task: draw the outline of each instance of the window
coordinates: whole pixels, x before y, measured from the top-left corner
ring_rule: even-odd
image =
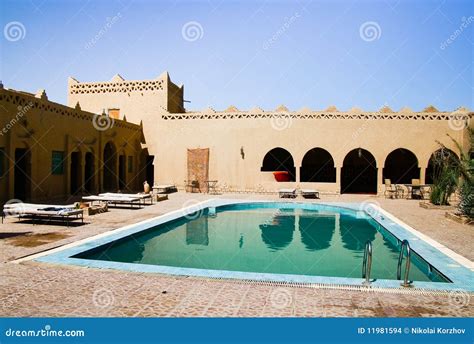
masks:
[[[4,148],[0,148],[0,177],[4,176],[4,175],[6,172],[6,159],[5,150]]]
[[[128,173],[132,173],[133,171],[133,156],[128,156],[128,164],[127,162],[128,168]]]
[[[62,175],[64,172],[64,152],[60,151],[53,151],[52,154],[52,174],[55,175]]]

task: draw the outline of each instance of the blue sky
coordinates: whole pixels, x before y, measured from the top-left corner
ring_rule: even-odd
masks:
[[[386,104],[395,110],[407,106],[418,112],[431,103],[441,110],[450,111],[460,106],[473,107],[474,1],[467,1],[239,1],[117,1],[1,0],[0,16],[2,32],[0,77],[6,87],[32,92],[45,87],[50,100],[66,103],[67,77],[72,76],[81,81],[107,81],[118,72],[126,79],[154,79],[166,69],[175,83],[185,85],[185,98],[191,101],[187,109],[201,109],[210,106],[220,111],[232,104],[243,110],[258,106],[264,109],[273,109],[282,103],[292,110],[303,108],[323,109],[333,104],[343,111],[355,106],[368,110],[376,110]]]

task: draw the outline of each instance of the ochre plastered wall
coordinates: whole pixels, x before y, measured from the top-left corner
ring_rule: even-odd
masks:
[[[96,122],[96,126],[103,124],[105,128],[97,129],[94,125],[95,114],[48,101],[45,93],[35,95],[11,90],[0,89],[0,148],[4,148],[7,156],[6,173],[0,177],[0,202],[5,202],[15,198],[14,181],[14,165],[15,149],[20,148],[27,148],[30,153],[29,184],[31,185],[28,199],[21,200],[44,202],[67,199],[70,195],[71,180],[71,153],[79,152],[80,170],[78,172],[83,183],[85,182],[85,157],[88,152],[93,154],[94,168],[92,193],[103,191],[103,150],[106,143],[111,142],[116,149],[118,155],[130,156],[133,162],[132,172],[126,171],[127,190],[140,190],[144,179],[141,158],[143,135],[141,126],[120,120],[109,122],[104,117],[102,122]],[[56,175],[51,174],[52,164],[52,151],[64,151],[64,174]]]

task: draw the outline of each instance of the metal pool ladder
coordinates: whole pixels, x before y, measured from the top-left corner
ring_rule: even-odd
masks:
[[[403,287],[409,287],[413,286],[413,281],[408,280],[411,263],[411,249],[408,240],[403,240],[401,244],[401,246],[398,260],[397,271],[397,279],[401,281],[401,273],[403,258],[404,248],[406,248],[406,256],[405,271],[403,283],[401,283],[402,288]]]
[[[365,281],[362,283],[365,285],[370,285],[370,277],[372,262],[372,243],[369,241],[367,241],[365,247],[363,260],[362,271],[362,278],[365,278]]]

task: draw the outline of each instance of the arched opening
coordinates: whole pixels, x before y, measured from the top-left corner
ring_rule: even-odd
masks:
[[[278,147],[269,151],[264,157],[261,169],[262,172],[271,172],[280,171],[287,172],[289,177],[289,181],[295,181],[296,170],[294,165],[294,161],[292,155],[286,150],[282,148]]]
[[[336,182],[336,170],[334,166],[334,160],[329,152],[321,148],[313,148],[306,153],[302,161],[302,165],[300,169],[300,182],[321,182],[332,183]]]
[[[349,152],[346,156],[343,162],[343,166],[341,170],[341,193],[377,193],[377,172],[376,161],[373,155],[368,151],[360,147]]]
[[[398,148],[391,152],[386,158],[384,167],[383,172],[383,179],[390,179],[391,183],[398,184],[411,184],[412,179],[420,179],[420,169],[418,166],[418,160],[414,153],[406,149],[402,148]]]
[[[94,191],[94,156],[92,152],[87,152],[85,155],[84,179],[84,188],[87,193],[93,193]]]
[[[104,191],[116,191],[117,187],[117,156],[115,147],[110,141],[104,146],[103,163],[103,187]]]
[[[22,201],[26,201],[30,199],[31,185],[31,153],[29,149],[25,148],[16,148],[15,151],[14,178],[14,198]]]
[[[70,194],[73,195],[80,193],[82,186],[81,162],[81,152],[72,152],[70,156]]]
[[[440,148],[431,155],[428,165],[425,171],[425,184],[433,184],[433,182],[438,176],[440,172],[439,163],[443,160],[448,162],[448,164],[450,160],[453,165],[459,162],[459,157],[451,150],[447,148]]]

